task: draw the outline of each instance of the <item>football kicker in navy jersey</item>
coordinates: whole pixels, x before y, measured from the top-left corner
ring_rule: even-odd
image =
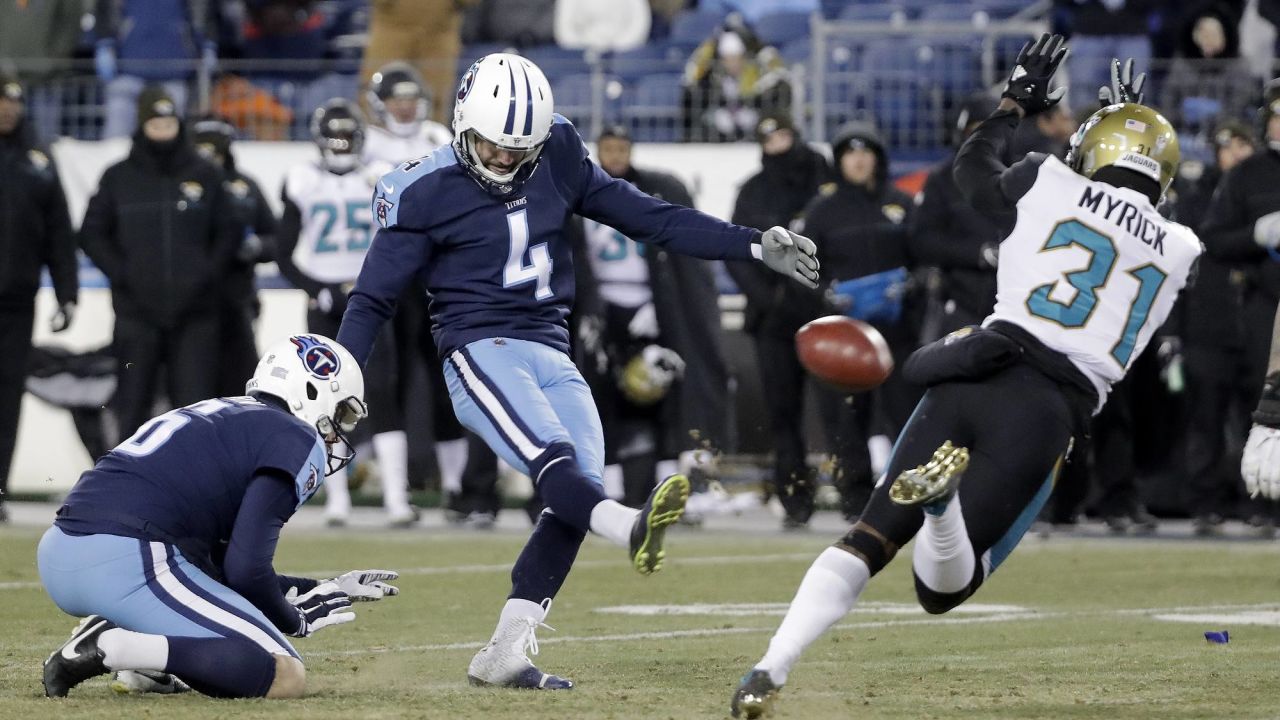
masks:
[[[271,565],[282,526],[322,485],[325,475],[352,459],[345,437],[365,415],[362,371],[349,352],[323,336],[301,334],[276,343],[261,359],[243,397],[209,399],[154,417],[82,475],[39,544],[37,557],[41,581],[59,609],[85,619],[43,665],[46,695],[60,698],[85,679],[109,672],[143,674],[158,688],[188,687],[216,697],[297,697],[303,692],[305,677],[300,657],[284,636],[304,637],[325,626],[352,621],[352,600],[374,600],[399,592],[384,582],[397,576],[389,571],[354,571],[328,581],[279,576]]]
[[[433,328],[457,418],[513,466],[532,477],[548,507],[512,571],[513,587],[490,642],[474,657],[467,673],[472,683],[547,689],[570,689],[571,681],[535,669],[524,650],[564,580],[587,530],[629,548],[634,568],[646,575],[662,563],[664,529],[680,517],[689,492],[689,480],[677,474],[659,483],[639,512],[607,499],[601,486],[604,450],[599,416],[586,384],[567,354],[570,340],[566,319],[574,299],[571,245],[564,235],[565,224],[574,213],[613,227],[635,241],[702,258],[766,263],[770,268],[815,288],[818,266],[812,241],[778,227],[762,233],[647,196],[625,181],[612,178],[593,162],[573,125],[554,113],[551,89],[542,72],[527,59],[511,54],[491,54],[475,62],[464,76],[456,96],[453,143],[421,159],[406,162],[380,180],[373,196],[373,214],[380,227],[365,261],[339,331],[339,340],[363,363],[382,324],[394,313],[396,300],[410,283],[419,282],[429,294]]]

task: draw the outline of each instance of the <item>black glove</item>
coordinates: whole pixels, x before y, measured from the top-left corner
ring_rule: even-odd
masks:
[[[1018,55],[1015,66],[1001,96],[1011,99],[1021,107],[1028,117],[1044,111],[1056,104],[1065,95],[1065,87],[1049,92],[1051,79],[1059,65],[1068,54],[1062,36],[1045,33],[1034,44],[1028,40]]]
[[[1132,103],[1142,104],[1143,95],[1142,91],[1146,77],[1145,72],[1138,75],[1136,80],[1133,76],[1134,60],[1130,57],[1122,67],[1119,59],[1113,59],[1111,66],[1111,85],[1100,87],[1098,95],[1100,106],[1104,108],[1113,104]]]
[[[1266,377],[1261,397],[1257,408],[1252,415],[1252,419],[1255,424],[1275,428],[1280,428],[1280,372],[1273,372]]]

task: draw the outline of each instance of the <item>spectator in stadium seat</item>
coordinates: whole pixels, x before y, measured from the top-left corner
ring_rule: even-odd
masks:
[[[1273,80],[1267,86],[1259,116],[1262,135],[1260,149],[1223,173],[1198,232],[1206,248],[1206,258],[1226,265],[1237,311],[1228,315],[1214,315],[1210,322],[1227,323],[1239,320],[1240,348],[1226,377],[1253,389],[1253,398],[1264,381],[1269,357],[1269,334],[1280,293],[1280,263],[1275,260],[1280,243],[1280,196],[1275,191],[1280,182],[1280,80]],[[1190,479],[1200,496],[1228,501],[1226,494],[1238,495],[1242,486],[1237,463],[1230,468],[1192,466]],[[1226,508],[1204,501],[1195,507],[1198,533],[1213,534]],[[1199,434],[1193,430],[1188,451],[1191,460],[1217,457],[1218,436],[1206,436],[1203,428]],[[1247,503],[1245,510],[1261,533],[1273,532],[1275,503]],[[1228,433],[1227,440],[1233,448],[1242,444],[1248,431],[1248,422],[1241,428],[1216,427]],[[1230,403],[1234,394],[1248,391],[1217,387],[1219,402]],[[1210,447],[1197,451],[1199,441],[1207,441]],[[1223,379],[1222,369],[1214,368],[1217,380]],[[1245,401],[1246,411],[1253,404]]]
[[[869,123],[852,123],[842,128],[831,144],[838,178],[835,184],[824,186],[805,212],[800,230],[814,240],[822,259],[821,280],[829,290],[828,303],[833,310],[871,324],[886,338],[897,368],[885,383],[871,392],[855,395],[822,388],[816,398],[828,436],[828,448],[836,458],[834,482],[841,495],[842,511],[848,521],[856,521],[872,492],[874,479],[868,442],[872,436],[886,436],[892,444],[924,391],[903,381],[900,370],[908,355],[918,347],[918,309],[910,271],[914,265],[907,238],[915,205],[911,198],[889,183],[889,156],[879,133]]]
[[[393,61],[404,60],[414,65],[423,77],[432,97],[431,119],[447,123],[452,111],[452,101],[457,89],[457,63],[461,45],[460,34],[463,10],[480,0],[379,0],[371,3],[368,39],[361,68],[361,80],[366,84],[378,69]],[[550,5],[544,10],[549,42],[552,12]],[[530,1],[529,5],[541,5]]]
[[[1189,16],[1179,30],[1176,55],[1163,86],[1163,98],[1160,104],[1169,120],[1181,130],[1210,125],[1219,117],[1241,117],[1256,98],[1257,85],[1239,54],[1239,15],[1229,3],[1219,2],[1204,7]]]
[[[137,115],[139,122],[128,158],[106,169],[90,203],[80,230],[80,246],[110,281],[115,322],[113,343],[118,365],[118,385],[112,405],[121,438],[128,437],[153,414],[156,386],[163,370],[170,406],[182,406],[216,395],[218,367],[225,359],[219,339],[218,289],[225,280],[244,231],[225,199],[222,170],[199,157],[189,142],[174,102],[162,89],[152,86],[141,93]]]
[[[562,48],[620,52],[634,49],[644,44],[650,33],[651,11],[647,0],[616,0],[604,4],[596,0],[557,0],[555,8],[555,41]]]
[[[129,136],[136,124],[136,106],[144,86],[150,83],[162,83],[181,116],[187,105],[187,81],[193,76],[197,60],[211,67],[216,62],[221,3],[192,0],[96,0],[94,5],[95,69],[98,79],[106,85],[106,119],[102,135],[107,138]]]
[[[25,116],[24,88],[16,78],[0,76],[0,252],[4,269],[0,273],[0,347],[4,348],[6,360],[0,368],[0,524],[8,520],[5,504],[11,459],[14,451],[32,337],[36,297],[43,268],[49,269],[59,309],[50,322],[53,332],[65,330],[73,318],[78,296],[78,283],[74,236],[68,215],[65,198],[52,157],[37,147],[32,129]]]
[[[35,121],[29,125],[39,126],[40,139],[49,140],[61,133],[62,104],[64,87],[55,82],[49,82],[70,70],[63,63],[70,60],[79,34],[80,18],[83,10],[81,0],[51,0],[47,2],[16,2],[0,3],[0,48],[5,56],[16,64],[14,69],[18,81],[23,84],[25,113]]]
[[[682,99],[685,140],[721,142],[740,140],[751,136],[762,116],[790,114],[792,90],[788,73],[775,48],[763,44],[736,14],[730,16],[725,26],[695,49],[685,68]]]
[[[774,472],[769,487],[782,503],[786,513],[783,527],[798,528],[806,525],[813,510],[814,477],[805,462],[806,446],[801,432],[806,374],[795,353],[794,334],[801,326],[822,313],[821,294],[791,282],[779,282],[754,264],[729,262],[725,267],[747,299],[744,330],[754,338],[765,403],[776,451]],[[756,137],[762,148],[762,170],[742,184],[731,221],[762,230],[776,225],[791,226],[822,186],[835,180],[825,156],[807,146],[787,115],[764,117],[757,126]]]
[[[1096,89],[1109,83],[1109,65],[1112,58],[1133,58],[1139,68],[1148,68],[1152,54],[1152,44],[1149,36],[1152,13],[1163,5],[1156,0],[1053,0],[1058,17],[1064,21],[1071,35],[1071,55],[1067,60],[1070,74],[1070,104],[1074,107],[1093,106],[1097,99]]]

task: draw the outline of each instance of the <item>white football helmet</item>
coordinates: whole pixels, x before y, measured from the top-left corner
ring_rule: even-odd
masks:
[[[271,345],[260,360],[253,376],[246,384],[246,395],[270,395],[283,401],[291,414],[315,428],[325,441],[329,452],[328,474],[332,474],[354,459],[354,451],[346,437],[367,414],[367,407],[364,402],[364,382],[361,368],[349,351],[328,337],[312,334],[292,336]],[[345,445],[345,454],[335,454],[335,446],[340,443]]]
[[[542,146],[549,137],[553,121],[554,104],[551,88],[544,74],[533,62],[515,54],[497,53],[484,56],[475,62],[464,75],[458,89],[453,121],[454,147],[460,163],[477,182],[494,195],[503,196],[515,193],[536,169]],[[508,173],[498,173],[485,167],[477,155],[474,142],[477,136],[505,150],[526,152],[519,163]]]

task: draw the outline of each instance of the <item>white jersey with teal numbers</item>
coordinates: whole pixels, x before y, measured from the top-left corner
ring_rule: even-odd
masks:
[[[612,227],[588,219],[583,222],[589,261],[595,278],[599,284],[599,293],[606,302],[628,308],[637,308],[651,301],[652,293],[649,281],[649,269],[644,257],[644,246],[637,243]]]
[[[285,180],[285,195],[300,209],[301,227],[292,259],[301,272],[322,283],[352,283],[357,277],[371,243],[375,227],[369,200],[379,176],[389,168],[381,164],[362,166],[342,175],[333,174],[314,162],[290,168]]]
[[[367,163],[385,163],[388,169],[410,160],[421,158],[452,142],[452,133],[444,125],[431,121],[424,121],[417,131],[407,136],[398,135],[380,127],[368,127],[361,158]]]
[[[1017,222],[999,250],[997,303],[986,324],[998,320],[1013,323],[1030,332],[1048,347],[1065,355],[1092,382],[1104,402],[1111,385],[1119,381],[1168,316],[1203,246],[1190,229],[1161,217],[1142,193],[1088,180],[1052,156],[1044,161],[1030,190],[1017,201]]]

